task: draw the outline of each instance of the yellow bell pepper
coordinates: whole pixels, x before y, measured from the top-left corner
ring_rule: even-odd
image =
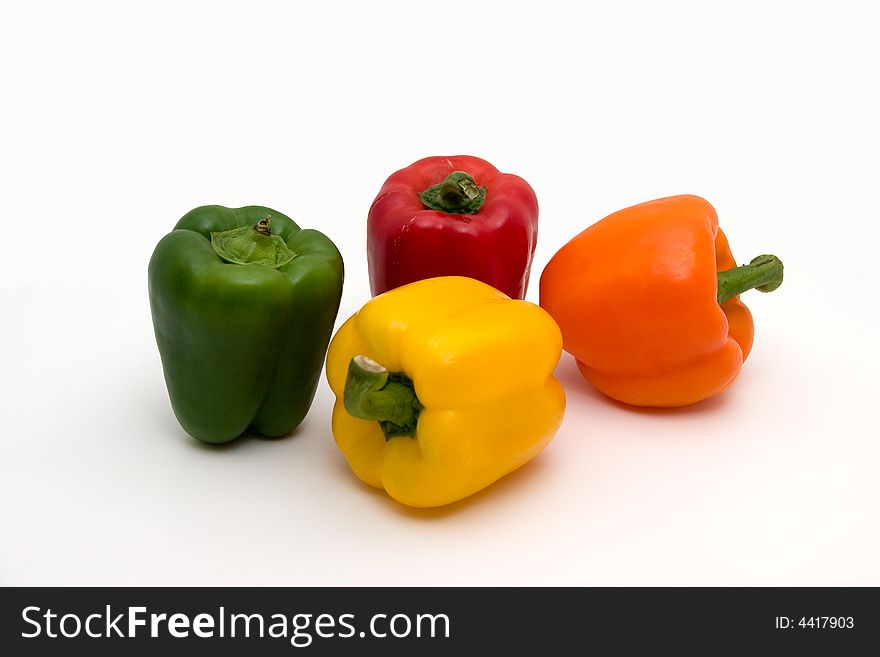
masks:
[[[465,277],[442,277],[418,281],[375,297],[345,323],[334,336],[327,355],[327,379],[337,398],[331,423],[334,437],[354,473],[368,485],[385,489],[395,500],[410,506],[429,507],[447,504],[471,495],[531,460],[549,443],[561,423],[565,405],[564,389],[552,375],[563,349],[560,331],[554,320],[539,306],[510,298],[484,283]]]

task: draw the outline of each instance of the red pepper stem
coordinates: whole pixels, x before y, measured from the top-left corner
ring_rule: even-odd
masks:
[[[762,255],[755,258],[747,265],[736,267],[726,271],[718,272],[718,288],[717,297],[718,303],[722,304],[744,292],[753,289],[763,292],[769,292],[778,288],[783,283],[783,263],[775,255]]]
[[[450,214],[474,214],[481,208],[485,201],[487,188],[478,186],[472,176],[462,171],[454,171],[442,181],[425,189],[419,195],[426,208]]]
[[[363,355],[356,355],[350,362],[343,397],[344,407],[349,414],[357,418],[379,422],[387,440],[399,436],[415,437],[419,413],[423,407],[415,393],[412,380],[403,373],[392,373],[379,363]]]

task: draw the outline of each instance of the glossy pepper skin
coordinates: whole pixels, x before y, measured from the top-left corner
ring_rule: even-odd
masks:
[[[735,380],[753,345],[754,324],[749,310],[733,292],[754,287],[767,292],[781,284],[782,264],[773,256],[760,256],[749,266],[738,269],[713,207],[701,197],[685,195],[654,200],[616,212],[583,231],[558,251],[545,268],[540,282],[540,303],[560,323],[566,351],[574,355],[581,373],[601,392],[624,403],[641,406],[670,407],[690,404],[720,393]],[[756,284],[736,288],[726,284],[735,278],[750,278]],[[727,300],[719,298],[719,279],[724,280]]]
[[[301,230],[290,218],[268,207],[252,206],[235,209],[218,206],[203,206],[188,212],[156,247],[149,265],[149,295],[154,327],[171,404],[181,426],[192,436],[207,443],[226,443],[251,428],[264,436],[277,437],[295,429],[305,416],[313,398],[340,301],[343,279],[343,262],[337,249],[327,237],[315,230]]]
[[[369,210],[367,241],[369,273],[373,296],[405,284],[427,278],[453,275],[471,277],[489,284],[513,298],[524,298],[528,286],[530,269],[537,239],[538,205],[534,191],[521,177],[500,172],[485,160],[470,156],[426,157],[389,176]]]
[[[562,339],[554,320],[537,305],[510,298],[486,284],[464,277],[439,277],[410,284],[375,297],[341,327],[331,342],[327,359],[327,378],[336,397],[332,425],[336,442],[355,474],[365,483],[385,490],[397,501],[416,508],[445,505],[475,493],[535,457],[551,440],[562,420],[565,404],[564,391],[552,374],[561,354]],[[378,383],[369,378],[385,371]]]

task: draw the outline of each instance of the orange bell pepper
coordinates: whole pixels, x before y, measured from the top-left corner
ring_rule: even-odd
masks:
[[[737,295],[751,288],[769,292],[782,284],[783,266],[776,256],[759,256],[746,266],[737,268],[726,238],[719,226],[716,211],[707,201],[697,196],[683,195],[651,201],[616,212],[583,231],[558,251],[544,270],[540,282],[540,303],[560,325],[565,350],[574,355],[581,373],[600,391],[619,401],[638,406],[670,407],[691,404],[722,392],[735,380],[752,347],[754,331],[752,316]]]

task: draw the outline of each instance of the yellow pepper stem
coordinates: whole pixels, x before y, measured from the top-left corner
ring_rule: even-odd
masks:
[[[378,362],[363,355],[356,355],[350,362],[344,392],[343,400],[346,411],[351,415],[360,419],[378,421],[387,440],[399,436],[415,437],[419,413],[423,408],[415,393],[412,380],[403,373],[392,373]]]

